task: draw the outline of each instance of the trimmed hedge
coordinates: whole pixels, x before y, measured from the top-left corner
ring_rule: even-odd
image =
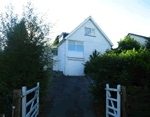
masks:
[[[145,87],[148,85],[149,85],[150,77],[149,72],[150,74],[150,52],[146,49],[142,47],[138,50],[134,50],[136,49],[130,50],[125,50],[119,54],[113,53],[115,52],[101,54],[100,56],[94,57],[85,63],[85,74],[89,77],[94,81],[94,85],[93,86],[90,90],[93,95],[98,98],[100,97],[98,96],[97,95],[99,94],[100,90],[104,90],[106,86],[106,83],[108,83],[113,86],[115,86],[118,84],[124,85],[125,86],[134,85],[139,86],[144,88]]]
[[[139,42],[138,42],[133,39],[129,37],[125,37],[125,39],[118,42],[119,46],[116,49],[106,50],[106,53],[94,56],[95,55],[94,53],[99,53],[95,51],[94,51],[92,55],[90,55],[90,60],[85,63],[85,67],[84,71],[87,77],[88,77],[93,80],[93,85],[89,87],[89,91],[92,96],[93,97],[97,99],[102,103],[103,103],[103,107],[106,108],[106,103],[105,105],[106,99],[106,92],[105,88],[107,83],[111,85],[109,86],[112,87],[116,88],[116,85],[120,84],[126,86],[127,90],[127,98],[128,108],[127,113],[128,115],[133,117],[150,115],[150,110],[148,107],[150,104],[148,100],[150,98],[148,89],[150,88],[150,56],[149,43],[148,45],[147,43],[145,47],[139,45]],[[142,93],[146,91],[145,95]],[[113,98],[114,94],[112,94]],[[102,112],[100,113],[104,113],[106,112]]]

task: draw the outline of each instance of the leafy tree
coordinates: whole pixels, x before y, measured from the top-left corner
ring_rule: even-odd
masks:
[[[1,47],[2,48],[4,49],[5,45],[6,47],[7,34],[10,30],[11,32],[13,28],[18,22],[18,15],[14,13],[14,9],[11,3],[10,5],[6,7],[7,11],[8,12],[2,13],[0,15],[0,25],[1,23],[0,28],[0,33]]]
[[[110,50],[108,49],[104,52],[109,53],[115,53],[119,54],[124,51],[131,50],[134,48],[136,49],[134,50],[138,50],[142,47],[144,48],[142,45],[141,47],[140,43],[129,36],[126,36],[124,39],[119,41],[118,43],[118,47],[116,48],[111,48]]]
[[[0,28],[2,33],[1,37],[4,50],[3,55],[4,56],[0,56],[2,63],[0,74],[1,75],[0,80],[0,85],[3,89],[4,90],[0,90],[0,100],[1,104],[0,106],[1,110],[0,114],[4,112],[8,114],[7,116],[11,116],[10,114],[10,110],[11,108],[8,109],[7,105],[11,106],[12,92],[13,89],[19,89],[24,85],[25,85],[29,88],[31,88],[36,85],[37,82],[40,82],[40,96],[41,94],[40,103],[42,98],[45,96],[49,79],[50,75],[50,71],[52,68],[52,63],[51,54],[49,54],[49,48],[46,41],[49,38],[45,38],[49,35],[49,24],[44,24],[43,20],[38,17],[38,14],[35,14],[35,9],[31,3],[28,3],[24,10],[23,14],[21,19],[19,19],[17,15],[14,15],[13,8],[14,7],[10,7],[6,10],[8,10],[5,15],[1,13],[1,25],[0,23],[1,28]],[[47,69],[43,69],[46,65]],[[9,104],[7,103],[8,101],[9,99]]]
[[[148,49],[150,49],[150,37],[146,42],[145,48],[146,47]]]
[[[59,35],[58,35],[53,43],[54,46],[58,44],[59,42]]]
[[[90,60],[96,57],[100,56],[100,52],[99,52],[95,49],[92,54],[91,56],[90,54]]]
[[[111,53],[112,47],[111,49],[108,49],[104,52],[107,53]]]
[[[118,44],[119,44],[118,49],[125,50],[133,50],[131,49],[135,48],[135,50],[139,50],[141,46],[140,43],[129,36],[126,36],[124,39],[119,41]]]
[[[95,49],[92,53],[92,55],[90,55],[89,60],[90,61],[87,61],[84,65],[88,67],[85,67],[84,72],[87,73],[89,72],[87,70],[89,69],[85,69],[90,66],[90,62],[95,60],[92,60],[100,56],[100,52],[99,52]],[[91,69],[92,69],[92,68],[91,67]]]

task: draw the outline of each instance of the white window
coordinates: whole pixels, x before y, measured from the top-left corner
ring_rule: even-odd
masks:
[[[68,50],[71,51],[75,51],[75,42],[71,41],[69,41],[68,46]]]
[[[81,42],[69,41],[68,44],[68,50],[71,51],[83,52],[83,43]]]
[[[76,48],[77,51],[82,52],[83,50],[83,45],[77,45]]]
[[[86,26],[85,30],[85,34],[88,35],[95,36],[95,30],[91,28],[87,28]]]

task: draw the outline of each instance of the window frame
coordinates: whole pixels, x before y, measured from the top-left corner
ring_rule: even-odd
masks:
[[[85,35],[91,36],[95,36],[95,29],[94,28],[86,27],[85,28]],[[86,34],[86,29],[90,29],[92,33],[92,29],[94,32],[94,34],[89,33],[91,34]]]
[[[72,41],[68,41],[68,51],[77,52],[84,52],[84,46],[82,41],[74,41],[70,40]],[[74,44],[75,48],[75,50],[74,51],[70,50],[69,49],[69,45],[72,45],[70,44]],[[82,46],[83,47],[83,51],[77,51],[77,46]]]

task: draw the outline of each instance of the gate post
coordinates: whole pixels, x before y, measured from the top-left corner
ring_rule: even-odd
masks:
[[[5,114],[0,114],[0,117],[5,117]]]
[[[117,95],[117,107],[118,111],[117,115],[119,115],[116,117],[121,117],[121,102],[120,104],[121,100],[121,92],[120,94],[121,90],[121,86],[119,85],[117,85],[117,90],[118,88]]]
[[[37,97],[37,102],[39,106],[39,88],[37,91],[38,93],[37,92],[38,96]],[[37,108],[37,116],[39,113],[39,107],[38,105]],[[39,82],[38,81],[37,85],[40,89],[39,85]]]
[[[127,101],[126,88],[125,86],[121,86],[122,95],[121,98],[121,107],[122,117],[127,117]]]
[[[107,115],[108,111],[108,110],[107,106],[109,105],[108,102],[109,104],[108,99],[108,94],[109,84],[106,84],[106,117],[108,117],[108,113]]]
[[[26,115],[26,95],[27,87],[25,86],[23,87],[22,88],[22,117],[25,117]]]
[[[13,90],[13,106],[15,106],[14,112],[13,115],[14,113],[13,117],[20,117],[21,115],[20,108],[21,110],[21,90],[19,89],[15,89],[17,90]]]

